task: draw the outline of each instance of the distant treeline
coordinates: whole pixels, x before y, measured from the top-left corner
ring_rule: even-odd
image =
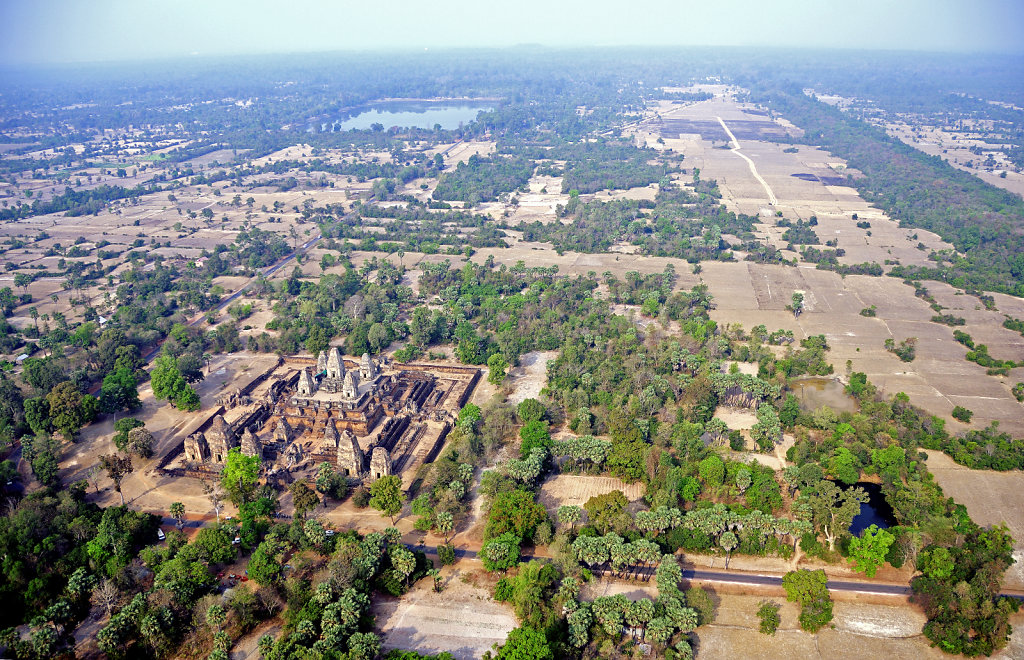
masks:
[[[123,199],[136,198],[144,194],[161,191],[160,186],[139,186],[128,188],[103,184],[95,188],[86,190],[76,190],[66,188],[64,193],[48,201],[37,200],[30,205],[22,204],[0,210],[0,220],[15,220],[40,215],[63,212],[68,216],[80,216],[95,213],[103,209],[107,202]]]

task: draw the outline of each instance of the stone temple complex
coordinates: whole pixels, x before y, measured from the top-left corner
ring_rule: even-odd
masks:
[[[244,455],[259,456],[270,475],[312,468],[325,461],[350,478],[371,481],[387,475],[401,474],[407,488],[418,468],[436,457],[462,406],[467,402],[481,374],[473,367],[425,364],[392,364],[388,359],[376,360],[365,353],[359,361],[346,360],[335,347],[313,359],[300,357],[282,358],[275,367],[252,377],[250,382],[219,397],[218,406],[195,428],[187,432],[180,451],[163,462],[166,468],[200,472],[222,470],[229,450],[237,446]]]

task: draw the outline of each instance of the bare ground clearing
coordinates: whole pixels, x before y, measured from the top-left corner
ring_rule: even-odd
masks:
[[[431,579],[420,580],[403,598],[375,598],[372,609],[378,630],[382,636],[382,646],[386,649],[414,650],[423,654],[432,654],[447,651],[459,660],[474,660],[480,657],[495,644],[504,642],[509,632],[519,625],[510,608],[491,599],[490,589],[478,587],[462,579],[466,576],[464,570],[447,567],[441,570],[445,583],[444,592],[434,593]]]
[[[547,385],[547,362],[556,359],[558,355],[557,351],[534,351],[524,354],[520,359],[520,364],[509,372],[506,382],[512,388],[507,400],[514,405],[519,403],[528,398],[541,399],[541,390]]]

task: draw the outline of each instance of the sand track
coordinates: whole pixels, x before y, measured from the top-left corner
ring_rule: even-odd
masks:
[[[749,157],[742,153],[740,144],[732,132],[721,117],[717,115],[717,119],[729,137],[732,144],[731,150],[746,161],[754,178],[762,185],[768,197],[769,204],[773,206],[777,205],[778,201],[774,193],[768,184],[757,171],[755,164]]]

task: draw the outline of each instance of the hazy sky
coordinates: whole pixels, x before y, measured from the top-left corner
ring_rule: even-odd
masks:
[[[705,45],[894,49],[970,52],[1024,52],[1024,0],[517,0],[365,0],[361,2],[317,0],[0,0],[0,22],[4,27],[0,48],[0,65],[138,59],[177,56],[407,48],[500,47],[524,44],[555,46],[654,45],[698,46]]]

